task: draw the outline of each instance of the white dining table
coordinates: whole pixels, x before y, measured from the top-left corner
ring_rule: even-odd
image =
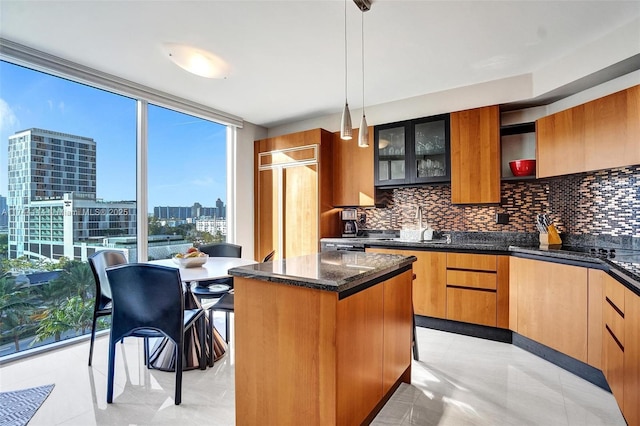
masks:
[[[163,259],[150,261],[146,263],[179,269],[181,280],[185,286],[185,296],[184,301],[185,309],[202,308],[200,303],[191,290],[199,281],[206,281],[229,277],[228,270],[235,267],[250,265],[258,262],[248,259],[224,257],[209,257],[203,266],[197,267],[181,267],[171,259]],[[173,359],[173,342],[166,338],[158,341],[151,352],[148,363],[154,368],[165,371],[173,371],[175,367],[175,359]],[[205,350],[209,365],[224,355],[226,351],[225,342],[212,324],[207,324],[206,328],[211,337],[205,339],[207,343]],[[197,334],[197,329],[193,328],[191,333],[185,337],[185,351],[187,355],[183,364],[183,371],[198,368],[199,352],[203,349],[199,348],[199,340]],[[207,323],[209,319],[205,316]]]
[[[165,259],[149,261],[148,263],[170,267],[179,268],[181,279],[184,283],[196,283],[200,281],[205,281],[229,277],[228,270],[235,267],[250,265],[257,263],[255,260],[225,257],[209,257],[202,267],[190,267],[192,268],[180,267],[171,259]]]

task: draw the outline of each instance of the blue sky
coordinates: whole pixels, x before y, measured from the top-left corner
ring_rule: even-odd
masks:
[[[132,99],[0,61],[0,195],[7,196],[7,151],[8,137],[16,132],[34,127],[93,138],[97,145],[97,196],[107,201],[135,200],[136,190],[135,178],[136,156],[135,142],[136,134],[136,101]],[[226,204],[226,127],[218,124],[156,106],[150,105],[148,133],[149,141],[149,211],[155,206],[191,206],[195,201],[207,207],[215,206],[216,199],[221,198]]]

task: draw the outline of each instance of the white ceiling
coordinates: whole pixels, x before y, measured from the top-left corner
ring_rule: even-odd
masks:
[[[0,0],[0,37],[125,79],[233,114],[255,124],[270,127],[293,121],[339,113],[344,101],[344,4],[343,0],[321,1],[292,0],[286,1],[204,1],[168,0],[164,1],[62,0],[35,1]],[[365,105],[369,106],[533,72],[566,56],[640,17],[640,1],[422,1],[374,0],[370,11],[365,13]],[[228,78],[223,80],[207,79],[189,74],[169,61],[162,47],[165,42],[189,44],[218,54],[231,64],[232,70]],[[351,110],[362,107],[360,36],[361,13],[351,0],[347,1],[349,87],[348,97]],[[640,27],[637,34],[640,45]]]

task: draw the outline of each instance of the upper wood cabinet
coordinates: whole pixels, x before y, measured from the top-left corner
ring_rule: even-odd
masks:
[[[338,211],[332,207],[333,177],[332,158],[333,134],[321,129],[316,129],[303,132],[256,141],[254,147],[255,174],[254,178],[255,218],[255,259],[261,259],[272,250],[276,250],[276,259],[319,252],[319,238],[337,236],[339,232],[339,224]]]
[[[364,206],[374,206],[374,174],[373,135],[373,127],[369,127],[369,147],[363,148],[358,146],[359,129],[353,129],[353,139],[344,141],[340,137],[340,132],[333,133],[333,205],[337,207]]]
[[[452,113],[450,117],[451,129],[451,196],[453,204],[467,204],[500,203],[500,176],[501,172],[500,157],[500,114],[498,106],[485,107]]]
[[[539,178],[640,164],[640,85],[639,85],[542,118],[536,121],[537,145],[537,174]]]

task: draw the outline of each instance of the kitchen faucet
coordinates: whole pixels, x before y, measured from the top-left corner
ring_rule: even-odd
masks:
[[[423,228],[422,223],[422,208],[419,206],[417,206],[415,218],[418,220],[418,229],[420,229],[421,230]]]

